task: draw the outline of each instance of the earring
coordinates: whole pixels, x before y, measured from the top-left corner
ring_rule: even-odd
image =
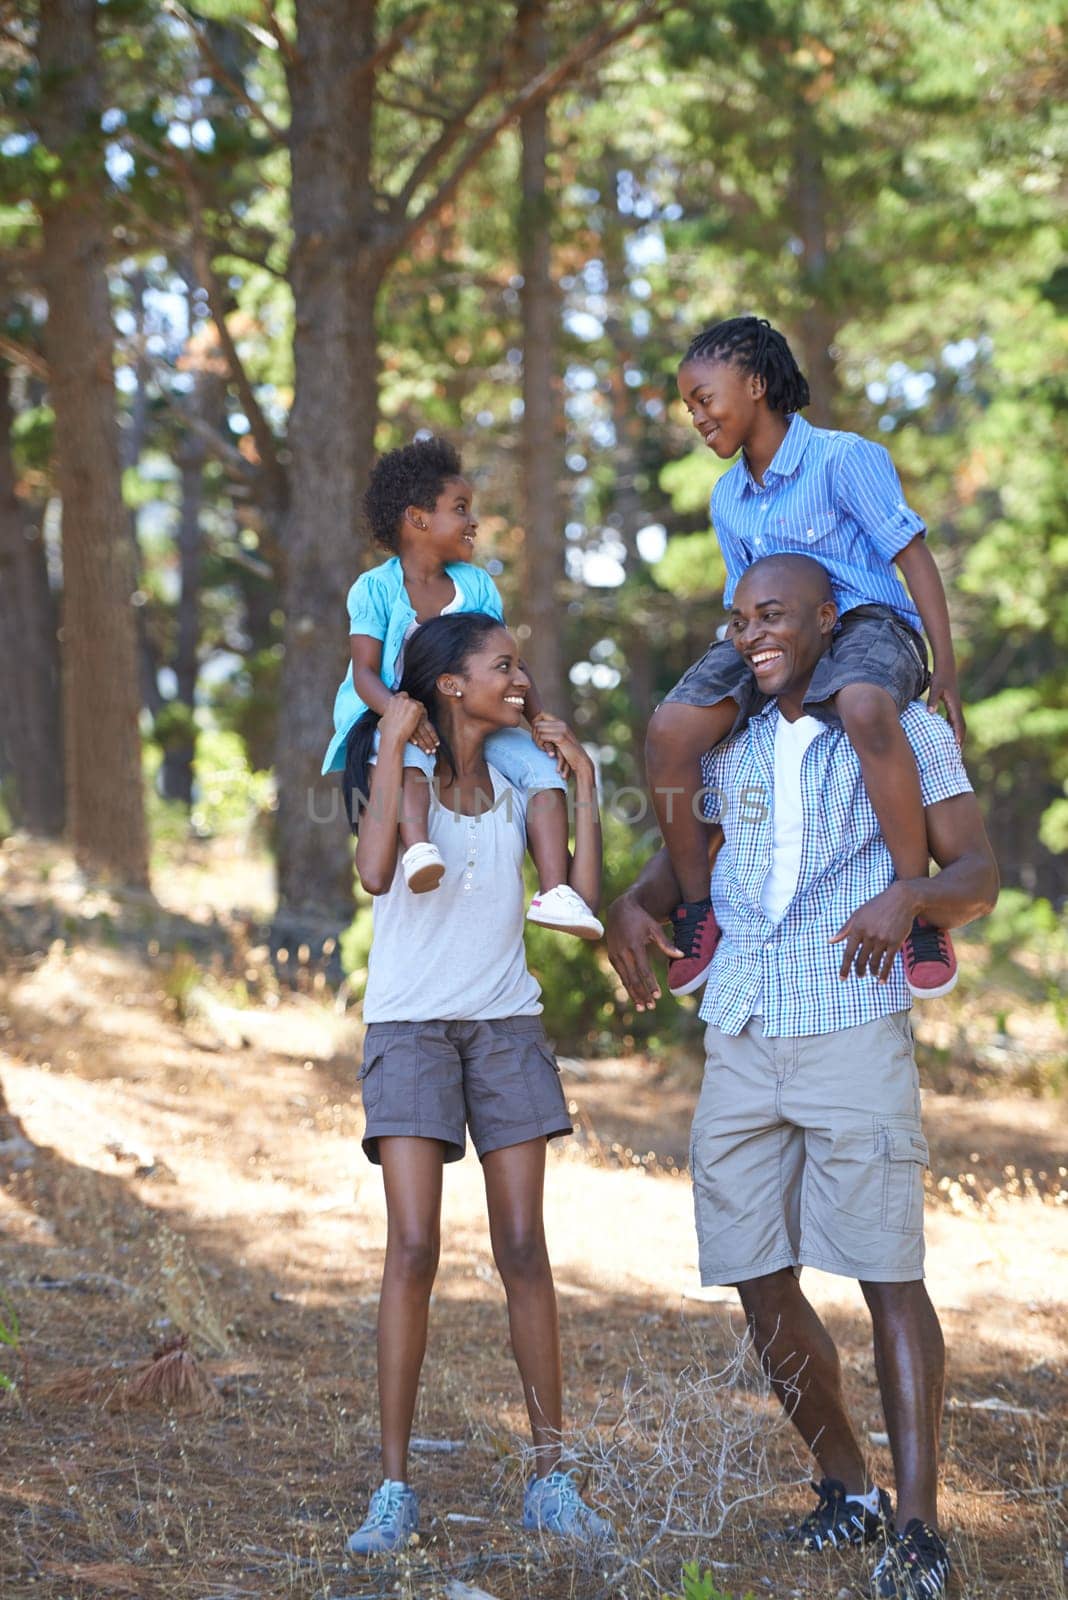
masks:
[[[455,692],[455,697],[459,698],[462,697],[462,690],[458,689]]]

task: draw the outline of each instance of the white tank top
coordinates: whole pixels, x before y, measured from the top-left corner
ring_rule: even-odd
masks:
[[[363,1009],[364,1022],[490,1019],[541,1013],[540,986],[526,967],[524,941],[525,894],[522,873],[526,844],[524,795],[490,765],[495,807],[476,817],[458,816],[432,796],[428,834],[446,862],[446,872],[437,890],[415,896],[406,886],[399,857],[390,890],[373,901],[374,926]]]

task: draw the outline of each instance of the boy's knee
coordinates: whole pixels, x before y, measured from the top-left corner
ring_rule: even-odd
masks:
[[[655,710],[648,726],[645,745],[647,768],[652,773],[669,765],[696,760],[709,745],[697,725],[700,719],[694,714],[701,708],[665,703]]]
[[[875,753],[882,753],[894,742],[903,737],[898,708],[892,694],[875,684],[851,684],[840,690],[835,698],[835,706],[851,742],[857,748],[869,749]]]

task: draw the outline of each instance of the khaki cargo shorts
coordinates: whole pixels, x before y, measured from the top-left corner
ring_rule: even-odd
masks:
[[[709,1024],[705,1035],[706,1067],[692,1131],[690,1157],[702,1284],[736,1284],[788,1267],[806,1265],[867,1282],[902,1282],[923,1279],[923,1180],[929,1152],[921,1127],[918,1079],[908,1012],[900,1012],[850,1029],[796,1038],[765,1038],[760,1018],[753,1018],[736,1038]]]

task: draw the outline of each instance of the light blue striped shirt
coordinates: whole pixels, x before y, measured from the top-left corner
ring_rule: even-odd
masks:
[[[815,427],[795,413],[760,486],[752,476],[744,455],[718,480],[711,494],[710,513],[729,576],[723,601],[729,608],[740,576],[753,561],[781,551],[810,555],[828,569],[840,614],[864,603],[889,606],[918,631],[922,631],[921,619],[891,561],[926,525],[908,505],[888,450],[858,435]]]
[[[739,734],[702,757],[706,816],[723,827],[725,837],[712,874],[711,895],[722,934],[699,1013],[728,1034],[739,1035],[758,1004],[767,1036],[794,1037],[846,1029],[911,1007],[900,954],[885,985],[871,978],[837,977],[844,947],[828,941],[858,907],[889,886],[896,873],[869,800],[855,751],[841,728],[826,724],[804,752],[801,772],[803,843],[796,891],[779,921],[769,919],[760,896],[772,862],[775,741],[779,710],[772,700]],[[924,807],[972,790],[948,722],[912,701],[900,719],[917,761]]]

